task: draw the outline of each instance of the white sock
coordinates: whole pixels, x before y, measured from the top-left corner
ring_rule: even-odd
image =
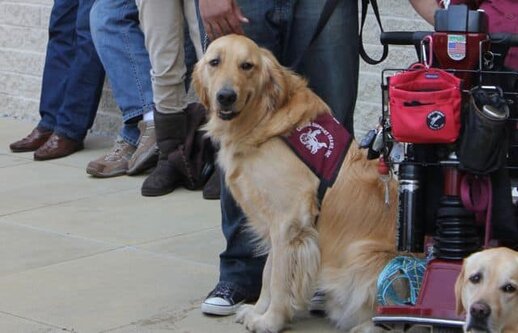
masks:
[[[145,122],[152,121],[154,120],[153,111],[149,111],[147,112],[143,115],[143,119]]]

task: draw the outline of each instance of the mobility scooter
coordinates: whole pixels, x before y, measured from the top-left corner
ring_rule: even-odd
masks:
[[[391,281],[405,275],[415,297],[399,297],[397,302],[386,293],[373,320],[376,325],[388,329],[406,330],[414,326],[424,326],[439,332],[462,331],[464,316],[455,312],[454,284],[462,266],[462,259],[477,251],[502,244],[502,231],[496,236],[492,215],[501,203],[509,201],[512,210],[510,195],[516,177],[518,141],[518,72],[504,69],[504,58],[509,48],[518,46],[518,35],[502,33],[488,33],[488,17],[483,11],[470,10],[463,4],[436,11],[434,31],[398,32],[381,32],[381,42],[385,45],[408,45],[416,47],[419,62],[408,68],[383,69],[382,74],[382,116],[376,139],[371,147],[372,155],[380,154],[380,173],[395,172],[399,182],[398,251],[412,258],[421,257],[421,277],[408,279],[408,268],[399,267],[393,270],[393,276],[383,276],[383,291],[389,290]],[[413,271],[420,267],[413,265]]]

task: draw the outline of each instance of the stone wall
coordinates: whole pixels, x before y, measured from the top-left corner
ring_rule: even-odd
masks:
[[[38,107],[41,87],[41,78],[43,69],[48,32],[47,30],[50,13],[53,2],[52,0],[0,0],[0,117],[7,117],[20,119],[30,122],[36,123],[39,119]],[[106,83],[94,126],[91,131],[96,134],[114,136],[121,123],[120,113],[110,93],[109,85]]]
[[[0,117],[7,117],[23,119],[35,123],[39,118],[38,107],[47,35],[47,28],[52,0],[0,0]],[[358,136],[375,124],[380,113],[380,70],[384,67],[397,67],[406,66],[416,58],[411,47],[391,47],[388,60],[381,65],[371,66],[362,62],[356,116],[356,129]],[[378,0],[385,30],[426,30],[431,29],[413,11],[407,0]],[[114,136],[121,122],[120,114],[114,102],[107,83],[92,133]],[[369,11],[364,37],[367,52],[377,58],[381,50],[378,40],[379,31],[373,14]]]

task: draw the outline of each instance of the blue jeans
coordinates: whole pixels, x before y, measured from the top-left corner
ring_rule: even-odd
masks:
[[[320,35],[308,51],[296,70],[307,78],[310,86],[332,109],[336,118],[342,122],[349,131],[353,134],[353,113],[356,99],[359,63],[358,40],[358,9],[356,1],[340,1],[335,11]],[[283,65],[290,66],[307,47],[317,25],[325,0],[237,0],[245,16],[250,20],[249,24],[244,25],[245,33],[260,45],[271,50]],[[243,226],[246,221],[244,214],[238,207],[227,188],[222,186],[221,198],[222,220],[222,229],[228,245],[220,257],[220,282],[228,284],[245,292],[249,299],[257,297],[260,291],[262,275],[265,258],[254,256],[254,246],[249,235]]]
[[[93,41],[106,71],[114,97],[122,113],[124,124],[119,132],[122,139],[133,146],[137,145],[140,133],[137,125],[143,114],[154,109],[150,72],[151,66],[148,53],[145,47],[143,34],[139,26],[138,10],[134,0],[96,0],[92,8],[90,15]]]
[[[40,111],[41,119],[37,127],[53,131],[58,135],[76,141],[82,141],[86,135],[87,131],[92,125],[96,114],[104,80],[104,70],[95,50],[91,37],[89,23],[89,13],[94,0],[55,0],[50,17],[49,34],[45,64],[43,74],[40,104]]]

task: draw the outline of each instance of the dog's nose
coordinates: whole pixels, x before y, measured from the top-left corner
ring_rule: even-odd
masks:
[[[232,106],[235,102],[237,98],[237,94],[236,93],[233,89],[227,88],[222,88],[217,94],[217,99],[219,103],[222,107],[228,107]]]
[[[482,302],[477,302],[473,304],[472,304],[470,309],[470,313],[473,318],[478,319],[486,319],[490,316],[491,312],[491,309],[486,303]]]

